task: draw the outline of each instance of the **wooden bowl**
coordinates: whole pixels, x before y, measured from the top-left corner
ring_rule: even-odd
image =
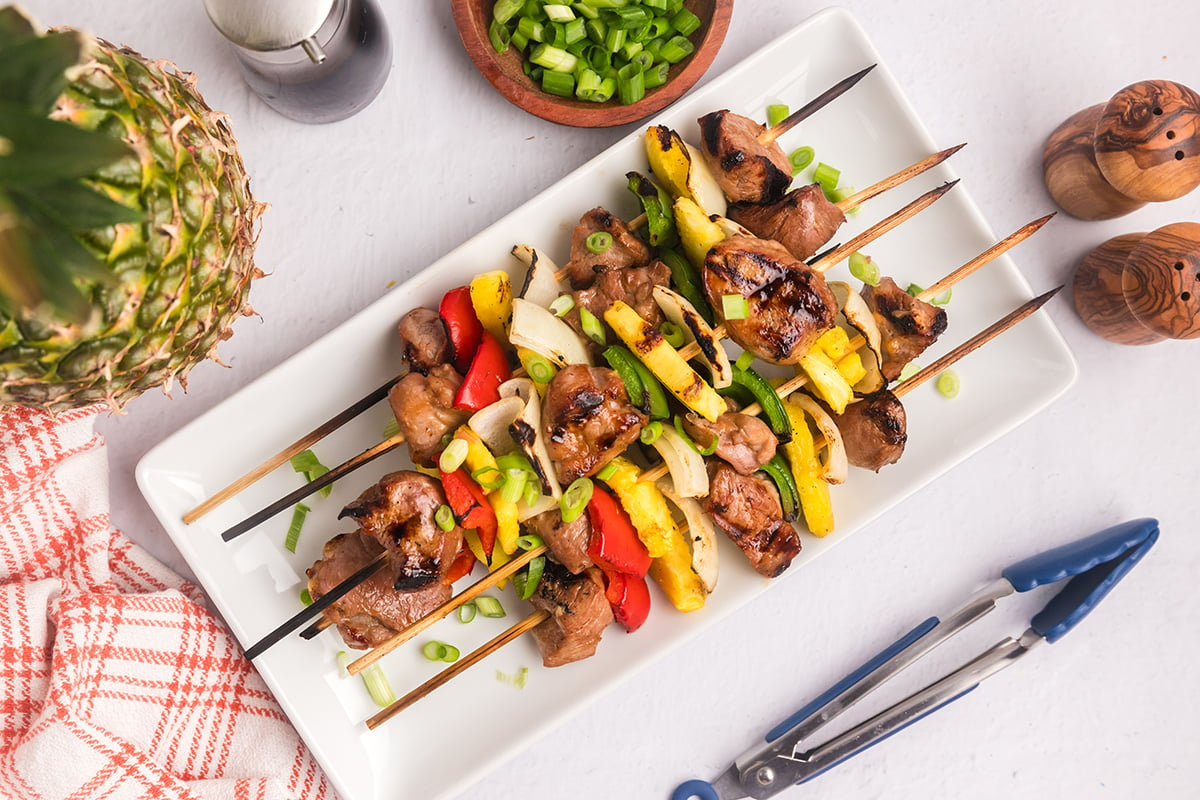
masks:
[[[710,66],[726,35],[732,11],[733,0],[686,0],[685,6],[701,19],[702,25],[689,37],[696,47],[691,56],[670,68],[668,80],[662,85],[646,91],[644,99],[630,105],[622,105],[615,98],[603,104],[548,95],[522,71],[523,55],[512,46],[504,54],[496,54],[487,34],[495,0],[451,0],[456,25],[467,52],[478,69],[507,100],[530,113],[556,123],[578,127],[610,127],[642,120],[672,103],[693,86]]]

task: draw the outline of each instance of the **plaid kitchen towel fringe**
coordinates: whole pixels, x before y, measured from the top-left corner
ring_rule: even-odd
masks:
[[[198,588],[180,579],[115,530],[109,522],[107,464],[103,439],[93,431],[98,407],[52,416],[21,408],[0,413],[0,797],[22,800],[130,800],[156,798],[219,800],[335,799],[333,789],[234,640],[203,603]]]

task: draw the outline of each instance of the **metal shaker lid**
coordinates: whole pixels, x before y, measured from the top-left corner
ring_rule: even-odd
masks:
[[[204,0],[208,16],[220,32],[233,43],[250,50],[263,51],[288,49],[314,37],[332,10],[337,0]]]

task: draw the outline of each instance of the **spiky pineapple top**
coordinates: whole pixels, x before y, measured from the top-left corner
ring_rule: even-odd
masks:
[[[195,90],[195,78],[165,61],[149,62],[135,52],[69,31],[39,35],[23,16],[0,8],[0,87],[11,85],[11,65],[42,58],[48,41],[77,43],[75,60],[42,65],[40,75],[67,74],[16,103],[0,88],[0,295],[8,299],[0,311],[0,404],[15,403],[60,410],[102,400],[115,409],[148,388],[183,383],[193,365],[216,354],[216,343],[230,336],[232,320],[251,311],[246,301],[251,280],[260,275],[253,262],[257,218],[264,207],[254,201],[227,117],[211,110]],[[20,57],[36,47],[35,59]]]

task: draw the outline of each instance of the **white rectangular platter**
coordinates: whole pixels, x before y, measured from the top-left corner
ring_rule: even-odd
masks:
[[[518,276],[520,267],[507,253],[519,241],[535,245],[565,264],[571,229],[582,213],[599,204],[628,219],[637,213],[623,174],[646,169],[639,127],[621,141],[324,337],[159,445],[139,463],[137,481],[152,507],[242,644],[249,646],[297,610],[306,567],[319,557],[324,540],[352,526],[335,521],[339,509],[387,471],[407,465],[405,455],[390,455],[337,483],[330,498],[315,497],[296,555],[282,546],[291,513],[285,513],[227,545],[218,533],[299,485],[302,479],[285,466],[191,526],[182,524],[182,513],[389,378],[402,364],[394,324],[412,306],[435,306],[442,293],[484,270],[505,266]],[[753,572],[733,546],[723,541],[720,583],[703,611],[679,615],[659,593],[649,622],[633,636],[611,628],[595,657],[560,669],[545,670],[531,641],[517,641],[372,733],[362,722],[376,710],[358,679],[342,680],[334,662],[342,643],[331,630],[310,642],[292,636],[258,659],[256,666],[344,798],[451,798],[558,722],[674,646],[703,631],[772,585]],[[927,385],[907,396],[910,443],[901,462],[877,474],[856,470],[833,494],[839,529],[821,541],[804,533],[804,550],[781,580],[809,568],[823,552],[1049,404],[1075,380],[1075,362],[1048,318],[1039,313],[995,340],[956,366],[966,389],[949,402]],[[837,81],[880,58],[850,14],[836,9],[820,13],[655,118],[695,142],[698,116],[721,107],[761,119],[768,103],[783,102],[795,109]],[[938,149],[882,63],[869,77],[783,139],[785,150],[810,144],[820,160],[841,168],[844,182],[862,188]],[[928,210],[866,249],[897,282],[928,285],[996,241],[965,191],[971,177]],[[988,325],[1034,294],[1008,258],[1001,259],[957,286],[949,307],[950,329],[924,363]],[[333,465],[379,441],[390,411],[382,404],[314,448],[324,463]],[[867,204],[835,237],[841,241],[953,175],[943,166]],[[505,591],[508,619],[440,622],[428,637],[451,641],[466,653],[524,615],[524,604]],[[420,640],[381,662],[399,696],[438,671],[419,654]],[[527,687],[519,691],[497,677],[529,666]],[[830,275],[845,278],[844,264]]]

